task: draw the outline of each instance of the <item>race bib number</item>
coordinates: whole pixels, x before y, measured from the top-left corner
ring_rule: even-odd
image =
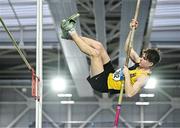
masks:
[[[123,72],[124,71],[120,68],[114,72],[113,75],[113,80],[117,81],[122,80],[124,79]]]

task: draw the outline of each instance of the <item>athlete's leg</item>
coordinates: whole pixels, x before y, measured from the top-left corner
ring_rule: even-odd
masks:
[[[88,45],[92,43],[90,42],[94,43],[95,42],[91,42],[94,40],[88,42],[87,44],[87,42],[83,40],[83,38],[79,36],[76,32],[77,31],[73,31],[69,33],[71,34],[70,35],[72,39],[76,44],[82,52],[88,55],[91,61],[90,72],[91,72],[90,75],[91,77],[101,73],[104,71],[102,58],[101,55],[102,50],[103,52],[103,47],[98,41],[96,46],[95,48],[95,43],[93,48],[91,45]]]
[[[92,39],[90,38],[85,37],[81,37],[82,39],[83,40],[90,46],[96,49],[98,48],[101,49],[101,53],[100,51],[102,61],[104,65],[105,64],[108,63],[110,60],[110,58],[108,54],[107,53],[107,52],[100,42]],[[99,48],[100,47],[102,48]]]
[[[61,30],[62,28],[63,36],[61,37],[68,39],[68,35],[69,35],[83,53],[87,54],[90,58],[91,62],[91,77],[101,73],[104,71],[103,65],[109,61],[110,60],[107,54],[107,53],[100,42],[87,38],[83,37],[81,37],[76,33],[75,29],[75,25],[76,21],[75,20],[77,17],[77,15],[73,15],[67,19],[62,21],[61,26]]]

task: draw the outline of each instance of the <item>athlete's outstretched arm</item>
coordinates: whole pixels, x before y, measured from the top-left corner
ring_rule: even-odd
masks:
[[[134,50],[132,46],[129,46],[130,47],[131,47],[130,55],[130,59],[135,63],[139,63],[140,62],[140,58],[136,51]],[[131,34],[132,36],[132,31],[129,31],[127,38],[125,42],[125,47],[124,48],[126,53],[128,53],[128,44],[129,44],[131,36],[130,38]],[[130,28],[132,29],[133,27],[136,28],[138,27],[138,22],[135,20],[133,18],[130,24]]]

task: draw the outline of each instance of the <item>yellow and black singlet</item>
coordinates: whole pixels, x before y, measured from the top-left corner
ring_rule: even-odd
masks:
[[[139,77],[144,76],[149,76],[150,74],[150,72],[148,71],[143,70],[139,68],[139,64],[137,64],[131,68],[129,68],[130,78],[131,85],[132,85],[136,82]],[[110,73],[108,76],[107,84],[108,86],[108,90],[115,90],[113,91],[109,91],[113,93],[115,91],[116,93],[116,90],[120,90],[122,86],[123,83],[124,85],[124,80],[119,80],[117,81],[113,79],[113,73]]]

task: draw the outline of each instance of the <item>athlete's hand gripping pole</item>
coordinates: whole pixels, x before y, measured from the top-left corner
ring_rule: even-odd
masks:
[[[130,32],[131,33],[130,38],[128,42],[128,47],[126,59],[125,66],[128,66],[129,61],[130,53],[132,46],[132,44],[134,36],[135,30],[138,25],[137,18],[139,11],[140,4],[140,0],[137,0],[136,9],[135,13],[134,18],[131,23],[133,22],[136,24],[134,25],[130,24],[131,29]],[[119,96],[118,104],[116,108],[116,114],[114,122],[114,128],[118,128],[118,122],[121,110],[122,99],[123,95],[124,85],[123,83],[122,85]]]

